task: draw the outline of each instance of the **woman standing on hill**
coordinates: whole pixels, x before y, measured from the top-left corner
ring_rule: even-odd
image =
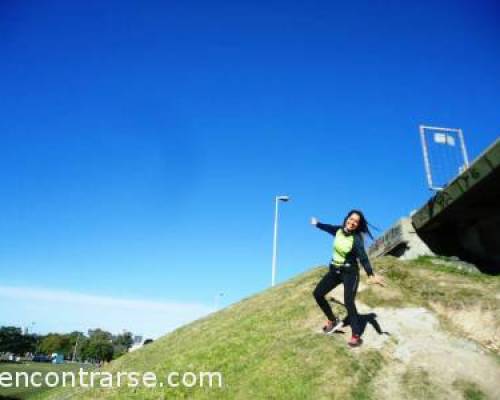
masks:
[[[330,306],[324,296],[340,283],[344,283],[344,302],[348,315],[348,319],[352,329],[352,337],[348,343],[352,348],[362,344],[360,322],[355,303],[355,298],[359,281],[359,273],[358,258],[369,277],[368,282],[383,285],[383,278],[374,274],[365,250],[363,234],[372,236],[368,228],[368,224],[362,212],[358,210],[351,210],[345,218],[342,226],[325,224],[319,222],[315,217],[311,218],[311,224],[322,230],[331,234],[335,237],[333,247],[333,253],[328,272],[317,285],[313,293],[317,303],[329,320],[323,328],[324,332],[328,334],[333,333],[343,326],[343,322],[338,320],[334,315]]]

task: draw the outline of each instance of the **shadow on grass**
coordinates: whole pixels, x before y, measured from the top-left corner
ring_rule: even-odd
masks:
[[[390,336],[390,333],[386,331],[383,331],[377,319],[377,313],[369,313],[367,314],[358,314],[361,332],[361,336],[364,333],[368,324],[372,326],[379,335],[383,335],[384,334]],[[330,301],[345,307],[344,303],[338,300],[333,297],[330,297]],[[349,318],[347,317],[343,319],[344,328],[346,326],[350,326]],[[339,331],[339,333],[344,333],[343,331]]]

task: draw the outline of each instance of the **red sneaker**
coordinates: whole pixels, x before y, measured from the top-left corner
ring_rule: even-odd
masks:
[[[362,343],[363,342],[360,336],[358,335],[353,335],[348,343],[349,346],[352,347],[359,347]]]

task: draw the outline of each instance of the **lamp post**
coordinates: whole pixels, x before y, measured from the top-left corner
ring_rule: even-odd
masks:
[[[274,225],[273,248],[272,271],[272,286],[276,285],[275,284],[276,269],[277,253],[277,247],[278,225],[278,205],[280,201],[286,202],[289,201],[289,196],[283,195],[281,196],[276,196],[275,199],[275,212]]]

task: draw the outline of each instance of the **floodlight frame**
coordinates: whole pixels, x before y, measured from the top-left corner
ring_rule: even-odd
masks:
[[[428,184],[430,190],[437,191],[441,191],[445,188],[439,186],[435,186],[433,182],[428,149],[427,142],[425,136],[425,131],[427,130],[441,132],[449,132],[456,133],[459,139],[463,160],[463,166],[465,171],[469,166],[469,161],[466,147],[465,143],[462,129],[458,128],[454,128],[440,127],[425,125],[419,125],[419,129],[423,154],[426,176]]]

